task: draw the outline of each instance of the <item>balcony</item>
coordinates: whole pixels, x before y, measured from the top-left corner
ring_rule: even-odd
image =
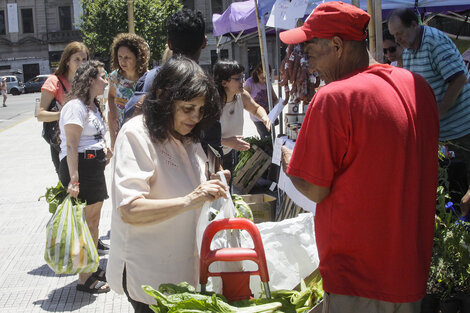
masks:
[[[66,43],[74,41],[81,41],[81,32],[78,30],[65,30],[61,31],[49,32],[47,34],[47,39],[48,43]]]

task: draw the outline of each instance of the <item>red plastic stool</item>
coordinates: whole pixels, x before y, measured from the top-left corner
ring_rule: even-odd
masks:
[[[226,219],[218,220],[211,222],[204,232],[201,246],[200,271],[200,277],[201,291],[205,293],[208,277],[221,277],[223,281],[223,295],[230,301],[248,299],[251,293],[249,286],[249,275],[259,275],[264,287],[267,298],[271,298],[269,283],[269,279],[264,248],[258,228],[251,220],[243,218],[228,218]],[[226,248],[211,250],[210,247],[212,240],[216,233],[228,229],[233,229],[246,230],[250,235],[254,244],[254,248]],[[214,262],[221,261],[226,262],[243,261],[245,260],[254,261],[259,269],[255,271],[233,272],[209,272],[209,266]],[[243,286],[239,285],[241,282]]]

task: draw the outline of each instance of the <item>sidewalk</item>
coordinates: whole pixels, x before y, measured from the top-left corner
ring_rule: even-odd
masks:
[[[106,294],[94,295],[76,291],[77,275],[55,275],[44,262],[45,227],[51,216],[44,198],[38,202],[38,198],[45,193],[45,187],[56,185],[58,180],[50,156],[49,147],[41,137],[42,124],[34,118],[29,118],[12,127],[0,132],[0,263],[0,312],[5,313],[40,312],[108,312],[125,313],[134,311],[125,296],[121,296],[112,291]],[[109,244],[109,234],[111,211],[111,202],[108,198],[103,207],[100,228],[100,237]],[[101,262],[106,265],[107,257],[103,257]],[[111,170],[107,169],[106,173],[108,178]]]
[[[97,312],[130,313],[134,312],[126,297],[119,295],[112,291],[106,294],[94,295],[76,291],[77,275],[55,275],[44,261],[45,235],[45,227],[51,216],[48,210],[48,206],[44,199],[38,202],[38,198],[44,194],[46,187],[55,186],[58,180],[51,160],[49,147],[41,137],[42,124],[32,117],[8,128],[0,131],[0,309],[0,313],[47,312]],[[104,201],[100,225],[100,237],[108,244],[111,215],[111,199]],[[250,120],[248,114],[245,110],[244,136],[252,136],[257,134],[254,124]],[[109,191],[110,168],[106,168],[106,174]],[[107,256],[102,258],[102,266],[106,268]]]

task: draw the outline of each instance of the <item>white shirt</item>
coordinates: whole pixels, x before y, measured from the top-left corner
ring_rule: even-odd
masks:
[[[61,111],[59,123],[61,144],[60,145],[61,150],[60,155],[60,159],[63,159],[67,154],[66,136],[64,126],[70,124],[76,124],[83,128],[78,147],[78,152],[80,153],[86,150],[98,150],[106,148],[105,139],[106,128],[102,118],[98,110],[94,112],[91,110],[87,109],[86,105],[79,99],[73,99],[64,106]]]
[[[200,209],[188,211],[158,224],[134,226],[123,222],[118,208],[127,204],[138,198],[161,199],[169,199],[184,196],[193,191],[205,178],[204,172],[206,157],[200,143],[184,142],[171,138],[161,143],[152,142],[144,125],[142,116],[137,116],[124,124],[117,137],[114,154],[114,175],[112,183],[112,200],[111,245],[106,275],[109,284],[115,292],[122,294],[122,274],[125,266],[127,275],[127,288],[132,299],[148,304],[156,302],[142,290],[141,285],[149,285],[157,289],[161,283],[178,283],[184,281],[195,284],[199,275],[198,270],[198,258],[195,239],[196,227]]]
[[[221,138],[228,138],[234,136],[239,136],[243,135],[244,114],[243,110],[244,110],[243,102],[241,96],[242,95],[235,95],[236,99],[234,101],[226,103],[223,108],[220,119],[221,127]],[[223,149],[224,154],[226,154],[232,150],[232,148],[224,146]]]

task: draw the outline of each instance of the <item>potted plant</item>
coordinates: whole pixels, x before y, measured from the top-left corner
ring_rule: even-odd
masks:
[[[450,313],[462,311],[462,304],[466,301],[468,306],[470,302],[470,223],[456,211],[452,202],[449,202],[449,186],[446,163],[444,159],[444,155],[440,152],[439,181],[437,191],[437,206],[435,224],[434,244],[429,277],[427,285],[427,295],[423,303],[422,313],[438,312],[440,307],[442,313]]]

